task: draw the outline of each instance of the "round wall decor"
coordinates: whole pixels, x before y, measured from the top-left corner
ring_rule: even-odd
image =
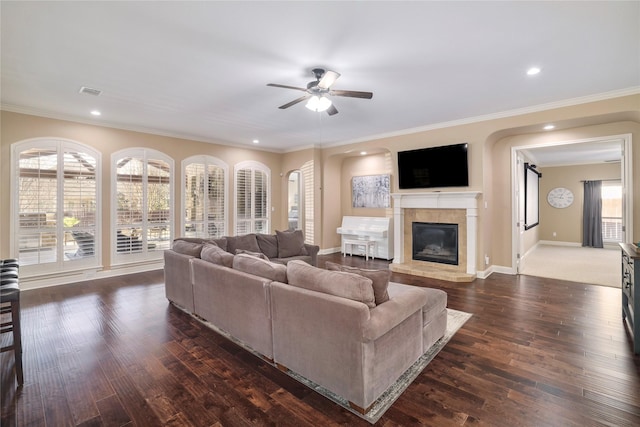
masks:
[[[547,200],[550,205],[555,208],[564,208],[568,207],[573,203],[574,199],[573,193],[569,189],[561,187],[557,187],[549,191],[547,196]]]

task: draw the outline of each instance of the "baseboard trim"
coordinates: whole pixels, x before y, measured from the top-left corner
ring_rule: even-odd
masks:
[[[556,246],[575,247],[583,247],[581,243],[574,242],[552,241],[544,240],[540,240],[526,253],[528,253],[537,246],[541,244]],[[616,249],[616,250],[620,248],[618,242],[603,242],[604,249]]]
[[[341,252],[341,248],[339,247],[333,247],[335,248],[320,249],[318,253],[320,255],[326,255]]]

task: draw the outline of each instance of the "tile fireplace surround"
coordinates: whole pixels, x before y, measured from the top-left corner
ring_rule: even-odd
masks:
[[[390,267],[392,271],[456,282],[470,282],[476,279],[478,198],[481,192],[431,192],[427,193],[392,193],[394,204],[394,251],[395,257]],[[416,260],[412,260],[412,222],[432,222],[458,224],[458,251],[459,265],[452,265]]]

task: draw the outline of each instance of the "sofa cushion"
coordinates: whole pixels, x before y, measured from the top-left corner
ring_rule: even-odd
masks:
[[[287,231],[276,231],[278,254],[277,258],[285,258],[293,256],[306,255],[308,254],[304,245],[304,236],[301,230]]]
[[[226,237],[227,245],[226,249],[230,254],[235,254],[237,249],[241,249],[250,251],[255,252],[261,252],[257,242],[256,235],[252,233],[247,235],[235,236],[230,236]]]
[[[233,258],[233,269],[283,283],[287,283],[287,269],[285,265],[274,263],[264,259],[255,257],[245,253],[240,253]]]
[[[236,255],[240,254],[244,254],[263,259],[264,260],[269,260],[269,258],[264,254],[260,252],[255,252],[242,249],[236,249],[235,253]]]
[[[201,254],[201,259],[215,264],[222,265],[228,267],[232,267],[234,256],[223,249],[214,244],[208,243],[203,246]]]
[[[374,292],[376,306],[389,300],[388,288],[390,275],[390,270],[380,270],[362,269],[354,267],[342,265],[328,261],[325,263],[327,270],[334,271],[341,271],[353,273],[366,277],[372,280],[372,284]]]
[[[361,302],[372,308],[376,306],[374,293],[371,279],[352,273],[337,271],[330,271],[311,266],[303,261],[298,260],[294,260],[287,263],[287,278],[290,285],[349,299]]]
[[[181,239],[177,239],[173,241],[172,249],[178,253],[195,257],[200,257],[203,246],[202,242],[196,243],[198,242],[189,241]]]
[[[256,235],[257,241],[261,252],[266,255],[269,259],[278,257],[278,246],[277,235],[260,234],[260,233]]]
[[[308,255],[299,255],[301,256],[297,256],[282,258],[271,258],[270,261],[279,263],[283,264],[287,264],[289,262],[293,260],[300,260],[312,265],[312,257]]]
[[[227,249],[227,241],[226,237],[220,237],[222,238],[214,239],[210,239],[209,242],[213,243],[220,247],[221,248],[226,251]]]

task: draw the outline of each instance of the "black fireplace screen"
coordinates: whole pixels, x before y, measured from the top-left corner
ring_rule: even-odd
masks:
[[[458,224],[413,222],[412,225],[412,256],[413,260],[427,261],[447,264],[458,265]]]

